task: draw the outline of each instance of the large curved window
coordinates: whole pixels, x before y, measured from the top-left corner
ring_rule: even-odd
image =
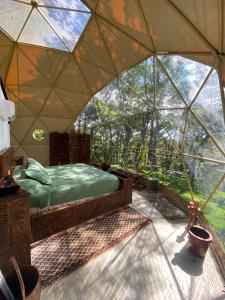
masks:
[[[124,73],[95,95],[80,116],[77,125],[94,124],[92,128],[92,159],[97,163],[105,162],[110,164],[135,169],[142,172],[147,176],[156,176],[165,184],[188,200],[195,198],[199,198],[206,217],[216,233],[225,249],[225,216],[224,212],[225,206],[225,126],[219,81],[216,69],[180,56],[156,56],[148,59]]]

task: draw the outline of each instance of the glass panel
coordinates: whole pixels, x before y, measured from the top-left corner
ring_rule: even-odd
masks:
[[[96,108],[99,118],[100,119],[102,123],[107,123],[112,122],[118,119],[120,115],[119,114],[110,104],[102,102],[97,99],[96,100]]]
[[[1,0],[0,3],[0,27],[4,29],[12,38],[16,40],[23,26],[28,15],[31,10],[31,6],[25,4],[10,0]]]
[[[219,82],[216,70],[214,70],[195,101],[192,106],[192,110],[218,142],[220,142],[221,146],[225,149],[225,127],[221,97]]]
[[[225,158],[218,148],[215,145],[207,132],[205,132],[201,125],[196,120],[191,113],[190,113],[188,117],[187,128],[185,137],[184,148],[184,152],[190,154],[197,156],[218,160],[224,161],[225,159]]]
[[[142,98],[146,100],[149,104],[153,104],[153,60],[154,59],[150,58],[137,65],[124,73],[120,76],[120,80],[125,83]]]
[[[145,176],[158,178],[162,183],[171,189],[179,195],[186,198],[191,198],[191,195],[189,187],[187,174],[186,170],[186,166],[182,159],[181,159],[179,155],[175,155],[174,153],[167,153],[166,155],[162,154],[161,155],[157,154],[155,156],[156,166],[152,166],[144,170]]]
[[[207,199],[212,192],[215,186],[219,181],[221,177],[224,173],[225,171],[225,167],[224,165],[211,162],[192,158],[188,158],[187,160],[188,172],[193,192],[193,196],[201,201],[201,205],[204,204]]]
[[[137,113],[142,112],[148,111],[150,109],[148,103],[146,102],[135,93],[126,85],[123,83],[119,81],[118,80],[119,96],[120,94],[119,103],[118,109],[124,113],[126,115],[128,112],[128,115]]]
[[[161,125],[165,128],[173,140],[176,144],[177,147],[180,148],[182,143],[183,138],[184,128],[186,116],[186,110],[184,109],[176,109],[172,110],[158,110],[159,116],[161,121]]]
[[[110,143],[108,144],[109,148],[106,150],[110,152],[110,158],[111,162],[127,167],[148,171],[158,169],[158,165],[157,156],[162,156],[162,159],[167,166],[171,164],[175,151],[173,143],[157,117],[152,111],[147,113],[142,113],[130,116],[123,117],[119,116],[116,120],[109,122],[110,118],[110,114],[107,114],[108,118],[108,122],[104,124],[99,124],[101,129],[97,128],[94,131],[94,137],[100,129],[101,131],[103,127],[109,129],[110,133],[109,138]],[[103,145],[99,140],[95,140],[97,144],[94,146],[98,148],[98,153],[102,153],[106,149],[102,149]],[[105,134],[103,129],[101,134]]]
[[[85,123],[90,127],[95,126],[99,124],[101,120],[100,120],[97,107],[97,102],[94,97],[87,105],[83,111],[81,113],[77,122],[75,123],[79,123],[79,126],[81,126],[81,123],[85,124]]]
[[[224,180],[217,191],[214,195],[212,199],[208,204],[204,212],[205,216],[209,223],[209,224],[214,231],[216,235],[222,246],[224,253],[225,251],[225,180]]]
[[[55,7],[59,7],[73,9],[81,10],[85,11],[89,11],[89,9],[79,0],[45,0],[37,0],[37,2],[41,5],[43,5]]]
[[[197,92],[201,86],[209,71],[210,67],[206,65],[198,63],[192,60],[179,56],[159,56],[160,61],[162,62],[165,68],[166,68],[172,79],[188,104],[190,104]]]
[[[157,62],[156,67],[156,79],[155,77],[156,85],[156,107],[161,108],[177,108],[186,107],[186,106],[182,100],[181,97],[173,85],[169,78],[164,71],[159,62]]]
[[[126,85],[120,81],[114,80],[102,90],[95,95],[95,98],[103,103],[107,104],[108,106],[109,107],[120,115],[123,116],[141,112],[149,110],[148,109],[148,105],[136,94]]]
[[[63,43],[48,24],[47,23],[37,10],[38,9],[34,9],[31,14],[19,39],[19,42],[21,42],[38,45],[41,46],[54,48],[62,50],[68,51],[64,44]]]
[[[39,8],[40,11],[55,31],[65,43],[67,46],[71,51],[73,50],[75,45],[84,29],[90,16],[90,14],[71,11],[66,10],[54,9]]]

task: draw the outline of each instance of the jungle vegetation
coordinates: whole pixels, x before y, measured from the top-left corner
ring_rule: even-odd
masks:
[[[219,81],[216,70],[207,66],[179,56],[156,56],[148,59],[124,73],[95,95],[83,111],[75,124],[75,129],[82,132],[89,132],[92,136],[92,161],[96,163],[104,162],[114,166],[133,169],[139,172],[143,172],[146,177],[156,177],[163,183],[188,200],[195,198],[200,199],[202,208],[208,199],[208,205],[204,209],[205,215],[221,242],[225,251],[225,158],[224,154],[225,144],[225,128]]]

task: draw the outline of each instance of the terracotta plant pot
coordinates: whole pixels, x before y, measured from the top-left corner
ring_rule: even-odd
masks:
[[[189,244],[190,244],[189,248],[192,253],[196,256],[201,257],[205,257],[207,251],[210,244],[212,240],[212,236],[211,235],[208,231],[203,228],[199,226],[193,225],[195,226],[191,226],[188,232],[189,234]]]

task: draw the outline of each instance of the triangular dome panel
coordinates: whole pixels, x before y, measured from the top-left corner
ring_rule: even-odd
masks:
[[[19,142],[21,142],[25,136],[35,119],[34,117],[24,117],[22,118],[17,118],[16,122],[12,122],[10,129],[13,134]]]
[[[105,71],[102,69],[97,67],[92,64],[88,63],[88,62],[81,59],[82,58],[77,58],[77,61],[83,74],[85,74],[85,78],[88,85],[92,93],[93,94],[103,87],[104,86],[114,78],[114,75]]]
[[[129,70],[124,72],[119,78],[120,80],[126,84],[138,95],[147,102],[149,103],[149,105],[153,104],[154,92],[153,94],[154,89],[153,78],[153,58],[150,58],[135,66]]]
[[[41,122],[44,124],[47,129],[49,133],[56,131],[61,133],[69,130],[71,125],[74,123],[74,119],[65,119],[54,118],[44,117],[40,117]]]
[[[69,10],[65,10],[47,6],[48,7],[39,7],[39,11],[54,30],[60,38],[64,45],[72,52],[78,40],[89,19],[90,15],[86,9],[85,13],[79,10],[80,11]]]
[[[51,89],[48,87],[37,87],[25,86],[21,86],[19,92],[19,97],[22,102],[36,115],[40,112],[47,97]]]
[[[221,178],[222,175],[224,175],[224,165],[223,165],[213,162],[203,160],[199,160],[191,157],[185,159],[188,170],[189,177],[190,177],[192,182],[193,196],[201,201],[201,206],[203,205],[210,195],[218,183]]]
[[[218,48],[220,43],[219,38],[220,38],[218,34],[219,28],[219,23],[218,21],[220,17],[220,11],[221,9],[218,1],[208,1],[182,0],[184,1],[176,0],[171,0],[183,14],[187,17],[197,30],[199,30],[208,41],[216,48]],[[207,18],[207,22],[205,22],[205,18]]]
[[[67,90],[72,92],[76,92],[85,94],[89,94],[90,92],[87,86],[76,62],[75,61],[74,57],[70,56],[69,60],[55,84],[55,87],[61,89]]]
[[[18,58],[17,56],[18,62],[18,74],[19,84],[22,85],[32,86],[37,87],[35,86],[44,87],[49,86],[49,84],[46,79],[36,68],[29,59],[29,58],[25,56],[23,52],[18,49]]]
[[[18,37],[29,14],[32,8],[32,7],[19,2],[20,1],[2,0],[0,2],[0,27],[6,31],[15,41]]]
[[[89,22],[89,25],[85,30],[82,36],[82,42],[79,43],[76,48],[74,52],[74,55],[81,58],[85,59],[89,62],[103,69],[112,73],[115,73],[115,68],[113,64],[107,48],[100,32],[99,33],[99,28],[94,16],[92,16]]]
[[[225,130],[224,113],[220,90],[219,81],[218,76],[215,70],[214,70],[203,87],[198,96],[194,102],[191,108],[193,112],[200,120],[210,133],[220,144],[225,151]]]
[[[8,69],[12,52],[14,47],[5,45],[0,45],[0,54],[1,52],[0,59],[0,64],[1,76],[4,80]]]
[[[69,58],[68,54],[60,51],[38,47],[25,45],[20,45],[18,46],[20,50],[30,61],[35,67],[37,70],[41,70],[41,74],[46,78],[48,82],[52,85],[60,74],[67,62],[68,62]]]
[[[15,105],[16,117],[18,118],[23,117],[27,117],[34,116],[34,115],[24,104],[21,100],[19,100],[15,102],[14,101]]]
[[[225,161],[225,157],[219,149],[214,143],[209,135],[202,127],[192,114],[193,113],[189,113],[188,119],[187,122],[187,127],[185,135],[184,144],[184,152],[195,156],[203,157],[215,160]]]
[[[73,115],[73,116],[75,120],[79,113],[84,108],[90,98],[90,96],[82,94],[70,92],[68,91],[57,89],[57,92],[61,99],[63,99],[64,104],[66,105]]]
[[[97,12],[111,23],[114,24],[122,30],[127,33],[132,37],[147,47],[151,50],[154,49],[149,32],[142,14],[142,10],[137,1],[124,0],[115,2],[115,0],[109,0],[107,1],[99,1],[97,8]]]
[[[18,72],[18,49],[16,46],[13,51],[10,63],[5,81],[6,86],[10,85],[17,86],[19,82]]]
[[[180,56],[158,56],[160,61],[164,67],[170,77],[171,78],[181,94],[188,105],[190,105],[193,99],[197,93],[207,76],[210,70],[210,67]]]
[[[169,108],[167,109],[176,108],[185,108],[186,106],[179,93],[164,70],[159,62],[157,62],[156,67],[156,72],[155,76],[156,76],[155,82],[156,86],[156,103],[155,103],[157,108],[165,108],[163,109]]]
[[[34,8],[26,23],[20,36],[19,37],[18,41],[22,43],[34,44],[35,45],[46,47],[63,50],[65,51],[69,51],[66,46],[56,33],[50,26],[44,18],[36,8]]]
[[[168,52],[196,52],[194,51],[203,52],[209,52],[211,49],[199,36],[197,32],[194,31],[183,17],[174,8],[169,1],[161,0],[141,0],[141,3],[144,8],[144,13],[147,24],[152,36],[155,47],[157,51]]]
[[[64,118],[67,118],[72,116],[72,112],[70,112],[67,108],[63,103],[63,102],[58,95],[53,89],[47,98],[47,99],[41,112],[41,116]]]
[[[183,137],[185,126],[185,122],[187,111],[186,109],[175,109],[171,110],[158,110],[157,112],[161,121],[162,126],[166,129],[168,133],[174,142],[177,148],[180,149],[182,148]]]
[[[149,50],[142,46],[136,41],[121,31],[99,18],[96,19],[99,25],[105,41],[109,50],[112,59],[118,73],[122,72],[126,68],[132,67],[134,64],[148,57],[151,53]]]

